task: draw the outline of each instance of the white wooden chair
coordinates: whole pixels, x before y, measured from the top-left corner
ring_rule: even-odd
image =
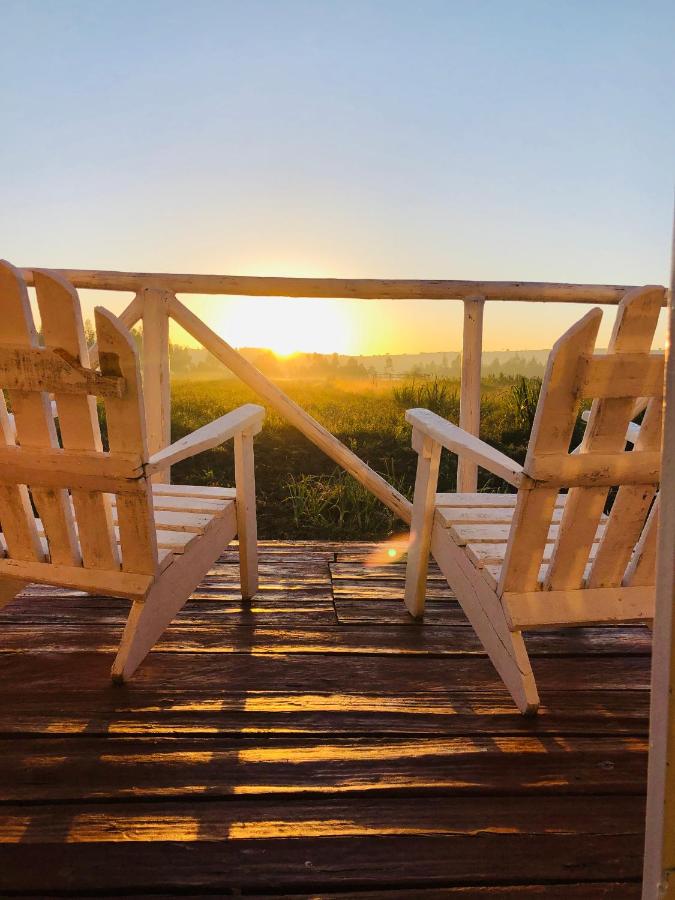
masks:
[[[33,582],[128,598],[133,602],[112,672],[113,680],[122,681],[131,676],[227,544],[239,534],[242,595],[249,598],[257,589],[257,546],[252,436],[261,429],[264,408],[246,404],[149,457],[147,448],[144,407],[137,352],[132,337],[115,316],[101,307],[94,310],[101,373],[91,369],[78,297],[73,287],[55,273],[35,271],[35,284],[45,346],[39,347],[26,287],[18,269],[0,261],[0,525],[0,607],[9,602],[26,584]],[[226,441],[234,437],[236,488],[193,487],[152,482],[167,466]],[[103,452],[95,398],[103,398],[110,450]]]
[[[629,292],[620,305],[607,354],[593,353],[602,311],[594,308],[561,337],[550,354],[524,465],[518,464],[477,438],[427,410],[409,410],[405,417],[413,427],[413,445],[419,454],[406,576],[405,603],[412,616],[423,615],[428,555],[430,550],[485,649],[522,713],[536,712],[540,701],[521,631],[570,625],[650,620],[653,616],[664,354],[649,352],[664,294],[662,288],[645,287]],[[517,488],[517,493],[436,494],[441,447],[463,455]],[[580,400],[593,399],[584,439],[578,451],[569,451]],[[630,427],[638,398],[648,398],[641,428]],[[608,516],[604,511],[611,486],[618,488]],[[625,450],[627,438],[635,442],[631,451]]]

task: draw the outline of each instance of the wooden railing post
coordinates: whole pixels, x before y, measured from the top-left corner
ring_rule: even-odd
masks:
[[[485,298],[481,296],[464,299],[463,342],[460,394],[460,413],[459,422],[460,428],[478,437],[480,428],[481,380],[482,337],[483,327],[483,314]],[[477,465],[459,456],[458,460],[457,479],[457,492],[475,492],[477,488]]]
[[[172,294],[166,291],[151,289],[142,290],[143,304],[143,382],[146,416],[148,449],[151,455],[169,445],[171,440],[170,428],[171,424],[170,377],[169,356],[169,310]],[[170,482],[170,466],[153,476],[153,481],[162,482]]]

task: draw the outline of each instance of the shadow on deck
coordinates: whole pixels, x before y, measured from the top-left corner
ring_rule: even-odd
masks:
[[[1,723],[0,890],[2,894],[225,895],[458,898],[639,898],[647,749],[650,634],[642,627],[587,628],[534,634],[527,639],[543,703],[537,719],[520,717],[435,567],[431,569],[426,624],[414,625],[402,607],[403,565],[363,567],[372,544],[265,544],[261,546],[261,593],[248,605],[241,604],[235,551],[227,551],[134,678],[125,688],[112,688],[107,677],[129,603],[35,587],[0,613]]]

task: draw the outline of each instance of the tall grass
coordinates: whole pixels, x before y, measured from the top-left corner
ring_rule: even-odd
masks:
[[[401,409],[420,408],[425,408],[454,422],[458,422],[459,414],[459,391],[457,381],[434,377],[432,379],[419,381],[414,378],[400,386],[395,386],[392,391],[392,395],[395,401]]]
[[[516,421],[518,425],[530,432],[532,427],[542,384],[542,379],[537,377],[530,378],[518,377],[515,382],[510,388],[510,399],[514,412]]]
[[[285,502],[291,507],[294,523],[299,532],[319,538],[326,537],[352,539],[356,535],[361,538],[377,537],[391,533],[394,527],[395,517],[387,508],[349,474],[337,467],[332,473],[326,476],[312,475],[290,475],[286,482],[287,496]],[[403,480],[389,473],[387,478],[399,491],[407,490]]]
[[[255,439],[255,467],[259,536],[270,539],[317,538],[356,539],[387,537],[395,527],[393,514],[274,411],[268,408],[263,430]],[[411,447],[411,431],[404,418],[404,410],[413,407],[425,407],[457,423],[459,414],[458,382],[441,378],[428,380],[412,379],[404,384],[357,382],[290,380],[282,383],[285,391],[362,459],[410,498],[418,459]],[[480,437],[517,460],[523,462],[540,385],[539,379],[483,381]],[[201,382],[192,379],[172,381],[172,440],[177,439],[244,402],[262,402],[253,392],[233,378]],[[173,466],[173,479],[178,483],[233,485],[234,470],[231,442]],[[439,491],[454,490],[457,460],[453,454],[442,453]],[[483,470],[479,471],[479,489],[506,490],[504,483]]]

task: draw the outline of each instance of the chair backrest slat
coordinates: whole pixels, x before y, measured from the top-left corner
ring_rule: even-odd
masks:
[[[525,463],[526,470],[538,456],[568,453],[576,420],[576,393],[579,375],[579,359],[592,353],[602,313],[598,308],[589,312],[556,343],[550,354],[533,425]],[[558,486],[519,491],[499,586],[500,591],[524,592],[536,589],[542,561],[558,493]]]
[[[151,488],[143,467],[148,457],[137,352],[130,334],[113,315],[102,309],[95,310],[103,374],[91,370],[77,292],[55,273],[36,271],[34,276],[46,347],[39,348],[26,288],[20,272],[6,263],[0,263],[0,296],[3,312],[0,327],[0,520],[2,531],[1,552],[19,560],[45,562],[115,572],[151,575],[157,571],[158,560]],[[103,451],[95,395],[100,392],[105,403],[109,450]],[[54,392],[54,411],[49,394]]]
[[[32,492],[33,501],[43,524],[52,562],[67,565],[78,565],[81,560],[69,495],[65,489],[48,490],[37,488]],[[7,392],[14,416],[17,443],[24,447],[42,449],[59,447],[49,396],[45,392],[9,390]],[[17,269],[3,261],[0,265],[0,288],[3,302],[1,327],[3,339],[10,344],[28,347],[38,347],[38,340],[32,317],[26,285]]]
[[[633,587],[654,585],[657,547],[660,496],[657,495],[650,511],[649,515],[626,572],[624,580],[626,585]]]
[[[37,299],[42,324],[45,346],[64,350],[84,367],[89,368],[89,356],[85,337],[79,300],[72,286],[57,274],[35,270],[34,277]],[[71,493],[78,529],[84,568],[111,570],[120,568],[120,558],[113,528],[112,509],[109,495],[102,492],[72,489]],[[103,451],[95,397],[90,394],[57,392],[55,398],[63,449],[90,451]]]
[[[144,407],[138,354],[130,336],[119,329],[117,320],[106,310],[99,307],[95,311],[99,361],[102,374],[125,378],[125,392],[122,398],[108,397],[104,399],[110,452],[139,453],[142,461],[147,463],[148,457]],[[138,494],[121,494],[117,496],[117,513],[122,553],[122,567],[125,572],[152,574],[156,571],[158,563],[157,543],[153,512],[151,487],[148,479],[140,479],[138,486]]]
[[[565,333],[552,350],[542,387],[524,467],[525,479],[518,495],[498,590],[516,593],[543,590],[565,591],[589,587],[621,587],[629,562],[644,580],[649,567],[651,532],[645,524],[658,484],[663,355],[649,353],[663,298],[663,288],[645,287],[628,292],[619,307],[607,354],[592,353],[602,312],[596,308]],[[558,490],[569,488],[560,524],[548,565],[539,570]],[[569,452],[572,433],[581,399],[593,399],[585,436],[577,453]],[[625,451],[626,431],[639,399],[641,403],[650,396],[642,430],[633,451]],[[611,486],[619,487],[608,519],[604,514]],[[634,552],[638,540],[644,545],[638,565]],[[593,552],[599,528],[604,522],[603,533]]]
[[[587,586],[591,588],[609,587],[621,585],[635,548],[638,542],[651,506],[656,494],[656,484],[637,484],[633,485],[621,485],[614,500],[603,539],[600,543],[587,580]],[[658,450],[661,444],[663,399],[657,395],[651,399],[646,410],[634,448],[636,452]]]
[[[609,488],[605,485],[597,487],[571,487],[559,534],[544,584],[545,589],[556,590],[577,589],[581,587],[594,535],[604,511]],[[648,385],[631,382],[623,387],[627,394],[599,399],[589,394],[580,374],[579,396],[593,399],[590,415],[578,455],[623,453],[626,442],[625,437],[637,396],[648,395],[650,389]],[[629,353],[634,360],[625,359],[625,369],[637,368],[633,354],[646,354],[650,350],[663,298],[663,289],[643,288],[628,292],[619,305],[607,352],[616,357]]]
[[[44,557],[31,505],[28,489],[26,485],[0,484],[0,524],[4,537],[5,546],[0,549],[0,555],[7,553],[14,558],[24,561],[42,561]],[[15,428],[7,410],[4,394],[0,389],[0,446],[15,446]],[[0,270],[0,284],[3,275]]]

